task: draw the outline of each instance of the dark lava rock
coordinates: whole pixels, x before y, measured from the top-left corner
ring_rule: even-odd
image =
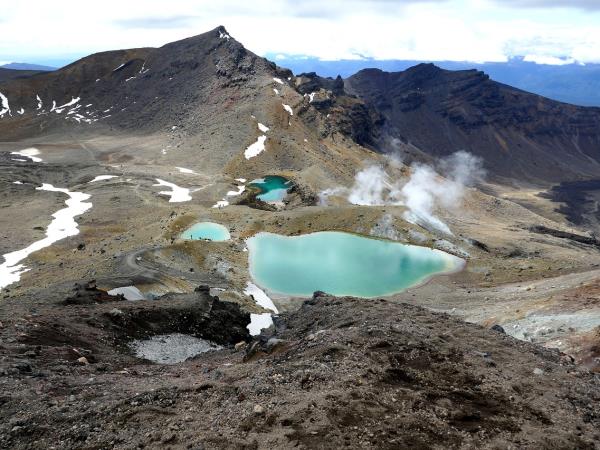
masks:
[[[98,303],[119,302],[125,300],[124,296],[120,294],[115,296],[108,295],[106,291],[101,290],[97,288],[95,279],[87,282],[75,284],[73,296],[68,297],[64,300],[64,304],[69,305],[81,305]]]
[[[493,325],[490,329],[496,331],[500,333],[506,334],[505,330],[504,329],[501,325],[497,324]]]

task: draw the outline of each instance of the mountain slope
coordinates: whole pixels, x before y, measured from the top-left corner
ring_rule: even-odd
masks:
[[[52,125],[52,119],[62,119],[71,111],[77,111],[71,115],[81,122],[101,122],[125,128],[143,129],[148,132],[170,124],[191,113],[192,109],[202,106],[205,111],[207,104],[226,103],[227,88],[233,88],[249,80],[251,76],[269,71],[276,73],[275,65],[249,52],[240,44],[228,36],[224,28],[220,27],[210,32],[166,45],[157,49],[149,48],[113,51],[95,54],[75,62],[57,71],[41,75],[29,80],[21,80],[4,83],[0,86],[0,90],[7,98],[14,118],[14,112],[24,108],[23,118],[32,122],[47,121],[46,126]]]
[[[484,73],[473,70],[455,72],[443,70],[431,64],[422,64],[402,72],[390,73],[375,69],[362,70],[344,81],[347,92],[356,94],[386,118],[381,126],[382,135],[394,137],[413,144],[432,156],[444,156],[459,150],[466,150],[482,157],[489,172],[498,176],[534,182],[543,182],[600,176],[600,108],[584,108],[557,102],[492,81]]]
[[[42,72],[35,70],[19,70],[7,68],[0,67],[0,82],[17,78],[21,78],[26,77],[37,74]]]

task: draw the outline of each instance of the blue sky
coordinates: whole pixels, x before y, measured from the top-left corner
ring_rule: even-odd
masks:
[[[544,63],[579,62],[583,63],[600,62],[600,0],[268,0],[209,0],[141,0],[92,2],[69,0],[32,0],[28,1],[0,0],[0,62],[21,61],[59,65],[94,52],[120,48],[155,46],[210,30],[218,25],[225,25],[231,35],[257,54],[278,54],[307,55],[328,60],[368,57],[378,59],[502,61],[513,56],[526,56],[529,60]]]

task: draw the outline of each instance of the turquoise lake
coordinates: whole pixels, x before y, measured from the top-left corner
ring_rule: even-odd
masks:
[[[432,275],[453,272],[463,267],[464,261],[457,257],[438,250],[340,232],[329,231],[289,237],[270,233],[260,233],[247,240],[250,273],[255,282],[263,288],[273,293],[305,297],[309,297],[316,291],[322,291],[338,296],[346,295],[368,298],[394,294],[425,281]]]
[[[185,230],[180,236],[182,239],[195,240],[204,239],[214,241],[225,241],[230,239],[230,234],[228,228],[220,224],[209,222],[199,222]]]
[[[265,202],[279,202],[284,199],[288,191],[292,186],[292,182],[281,176],[266,176],[263,178],[251,181],[248,185],[256,187],[262,192],[256,197]]]

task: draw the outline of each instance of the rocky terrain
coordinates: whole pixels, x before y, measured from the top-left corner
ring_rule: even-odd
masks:
[[[417,307],[384,301],[319,296],[305,303],[297,312],[281,317],[275,332],[249,344],[243,342],[228,350],[214,352],[170,367],[139,362],[117,350],[106,354],[103,341],[107,335],[119,336],[119,343],[136,333],[142,323],[154,323],[147,314],[142,322],[142,309],[131,307],[114,312],[123,302],[86,307],[87,322],[78,324],[66,317],[54,324],[35,316],[22,323],[17,342],[3,346],[10,360],[4,367],[0,444],[7,448],[367,448],[594,448],[598,441],[600,383],[596,376],[576,366],[568,356],[516,340],[499,331],[492,331]],[[57,331],[52,342],[40,331],[47,326]],[[210,318],[212,323],[230,322],[227,316]],[[86,344],[81,341],[91,335],[95,338]],[[171,329],[181,329],[174,322]]]
[[[338,448],[597,448],[600,347],[600,245],[596,237],[598,110],[561,104],[498,84],[477,71],[447,72],[426,64],[395,75],[366,70],[346,80],[309,73],[296,75],[246,50],[224,27],[158,48],[111,51],[92,55],[57,71],[0,81],[0,306],[0,445],[6,448]],[[331,229],[442,250],[465,259],[464,268],[382,299],[335,298],[322,294],[311,299],[260,291],[250,276],[246,239],[262,231],[292,236]],[[169,346],[182,336],[212,343],[218,349],[172,365],[153,363],[135,350],[148,337]],[[463,148],[480,157],[489,177],[465,184],[442,167],[443,158]],[[442,223],[448,231],[411,218],[412,198],[395,197],[424,170],[430,175],[415,194],[432,196],[426,213]],[[250,182],[268,175],[285,177],[292,187],[283,202],[262,202]],[[231,238],[223,242],[181,239],[182,231],[203,220],[226,226]],[[247,327],[254,316],[274,311],[257,300],[264,294],[277,310],[275,326],[252,338]],[[352,191],[363,188],[369,201],[351,201]],[[441,201],[447,192],[456,194],[452,202]],[[137,300],[127,300],[122,292],[135,292]],[[71,221],[63,220],[70,209],[76,210]]]

